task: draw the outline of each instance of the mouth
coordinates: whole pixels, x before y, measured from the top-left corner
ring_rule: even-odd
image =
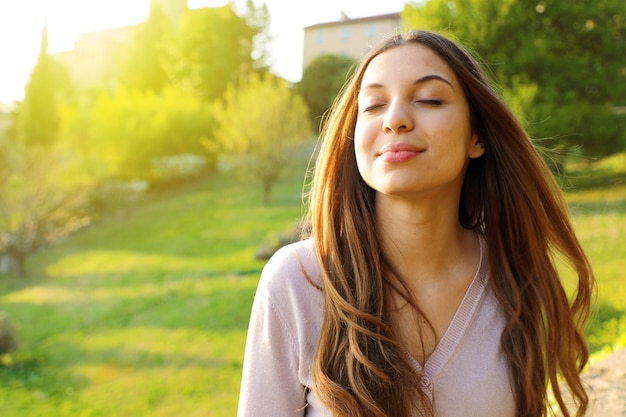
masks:
[[[377,156],[387,155],[390,156],[393,154],[407,154],[415,155],[421,153],[426,150],[417,146],[405,143],[388,143],[382,147],[379,151]]]

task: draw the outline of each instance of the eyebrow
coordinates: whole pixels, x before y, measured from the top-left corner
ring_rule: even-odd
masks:
[[[423,84],[434,80],[443,82],[447,84],[455,91],[454,87],[451,82],[442,76],[435,74],[429,74],[415,80],[412,84],[417,85]],[[384,88],[384,85],[379,83],[371,83],[361,88],[361,90],[373,89]]]

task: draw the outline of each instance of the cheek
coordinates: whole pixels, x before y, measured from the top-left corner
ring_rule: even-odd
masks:
[[[369,156],[370,152],[371,146],[359,130],[358,125],[355,130],[355,134],[353,142],[356,163],[358,171],[363,179],[367,178],[369,169],[368,168],[371,163]]]
[[[440,125],[445,126],[440,130],[441,136],[447,138],[447,146],[457,148],[460,152],[467,153],[472,143],[472,133],[468,122],[460,116],[456,116],[447,119],[446,122]]]
[[[357,120],[355,124],[354,133],[354,141],[361,141],[364,135],[365,127],[364,123],[360,121],[361,120],[357,118]]]
[[[363,169],[365,168],[367,161],[367,153],[363,146],[363,142],[357,138],[356,134],[353,143],[354,149],[355,157],[358,170],[363,176]]]
[[[366,152],[372,149],[374,140],[376,139],[376,132],[375,127],[373,123],[359,122],[358,119],[355,125],[354,140],[355,152]]]
[[[357,121],[355,128],[353,142],[354,149],[356,158],[358,164],[360,159],[364,156],[366,139],[365,131],[362,124]]]

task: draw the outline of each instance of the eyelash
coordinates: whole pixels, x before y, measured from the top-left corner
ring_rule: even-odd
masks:
[[[425,104],[425,105],[434,106],[439,106],[443,103],[442,100],[432,99],[426,99],[422,100],[417,100],[416,103]],[[384,106],[384,104],[376,104],[378,105],[373,105],[366,107],[363,111],[363,113],[365,113],[373,111],[379,108]]]
[[[416,102],[424,104],[429,105],[437,106],[442,104],[442,102],[441,100],[431,99],[428,99],[424,100],[419,100]]]
[[[383,106],[382,104],[378,105],[373,105],[366,107],[363,111],[363,113],[365,113],[373,111]]]

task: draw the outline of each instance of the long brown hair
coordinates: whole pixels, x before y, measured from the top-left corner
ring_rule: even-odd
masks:
[[[323,274],[324,318],[312,371],[315,392],[335,416],[408,417],[417,411],[424,415],[433,415],[429,398],[420,390],[419,376],[394,338],[388,319],[387,293],[399,289],[384,278],[389,269],[376,235],[374,211],[374,192],[362,179],[357,169],[353,141],[357,111],[356,99],[364,72],[373,58],[390,49],[408,43],[418,43],[431,49],[447,63],[459,80],[469,104],[472,129],[480,138],[485,148],[484,156],[470,161],[461,193],[459,220],[464,227],[475,230],[486,238],[492,289],[504,311],[506,325],[501,337],[501,345],[508,359],[519,416],[546,416],[549,412],[547,393],[549,383],[562,413],[570,417],[558,379],[559,374],[575,402],[575,416],[583,416],[589,401],[579,375],[588,360],[588,350],[581,332],[588,318],[594,283],[591,267],[573,230],[562,194],[551,173],[522,127],[492,87],[475,59],[461,47],[437,34],[425,31],[412,31],[390,38],[374,49],[361,63],[337,100],[323,130],[323,138],[315,169],[309,201],[309,224]],[[578,285],[570,304],[559,276],[557,265],[563,261],[578,276]]]

